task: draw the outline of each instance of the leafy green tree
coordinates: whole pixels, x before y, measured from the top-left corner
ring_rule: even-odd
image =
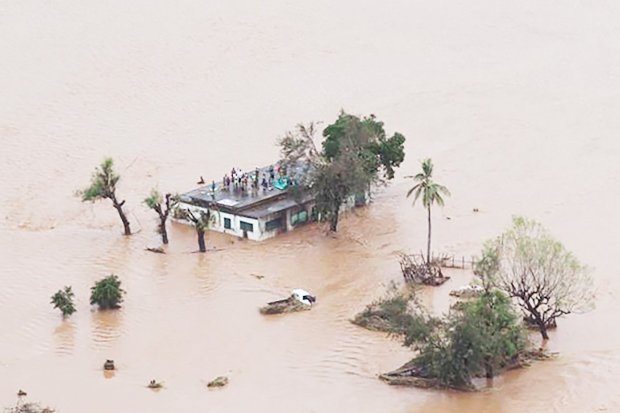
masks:
[[[301,189],[312,193],[316,200],[318,210],[330,221],[330,231],[337,231],[340,208],[350,197],[368,192],[373,183],[384,182],[394,177],[394,170],[404,161],[404,136],[397,133],[388,138],[385,132],[383,123],[377,120],[374,115],[362,118],[341,112],[337,120],[323,130],[324,139],[319,152],[315,140],[316,125],[312,123],[308,125],[298,125],[295,132],[289,132],[279,141],[284,165],[295,165],[290,170],[300,168],[302,172],[295,179]]]
[[[367,189],[368,182],[366,174],[362,168],[356,157],[350,154],[343,154],[330,162],[321,165],[316,168],[313,174],[312,190],[315,194],[316,207],[329,219],[330,225],[330,231],[336,232],[339,221],[339,216],[341,207],[350,197],[363,192]]]
[[[169,241],[166,227],[166,223],[170,213],[175,207],[178,202],[178,197],[170,195],[169,193],[164,196],[155,189],[152,189],[149,197],[145,198],[144,203],[151,209],[155,211],[158,215],[160,222],[159,221],[158,231],[162,237],[163,244],[168,244]]]
[[[449,196],[450,192],[446,187],[433,181],[432,177],[433,169],[433,164],[431,159],[425,159],[422,163],[422,171],[414,176],[407,178],[412,178],[416,184],[407,192],[407,197],[414,195],[413,205],[421,196],[423,206],[427,209],[428,215],[427,255],[427,265],[430,265],[431,257],[431,205],[436,204],[443,207],[444,203],[443,196]]]
[[[481,375],[492,378],[501,370],[516,362],[525,349],[527,343],[525,334],[517,316],[512,309],[510,299],[501,291],[484,292],[481,297],[468,302],[463,302],[459,311],[453,312],[429,334],[423,337],[422,344],[417,337],[419,354],[413,361],[428,377],[437,378],[443,384],[450,387],[463,388],[473,388],[472,378]]]
[[[123,296],[126,292],[121,287],[121,282],[118,276],[112,274],[96,282],[96,283],[91,289],[90,304],[97,304],[102,309],[111,309],[119,307],[123,300]]]
[[[552,238],[546,230],[537,222],[520,217],[515,217],[511,228],[497,238],[486,243],[483,252],[483,257],[493,263],[488,272],[489,282],[505,292],[511,297],[516,299],[528,322],[538,328],[544,341],[548,339],[548,329],[556,326],[556,319],[575,312],[583,312],[592,308],[594,301],[593,281],[587,268],[580,263],[561,243]]]
[[[185,215],[186,219],[190,221],[194,226],[196,230],[198,243],[200,252],[206,252],[205,231],[209,229],[216,221],[216,214],[209,209],[207,212],[201,211],[197,214],[195,214],[189,209],[185,209]]]
[[[60,309],[64,317],[70,316],[70,315],[77,311],[76,310],[73,300],[74,296],[71,286],[65,286],[64,289],[58,290],[51,298],[51,304],[54,304],[54,308]]]
[[[102,162],[96,169],[91,179],[90,186],[79,192],[83,201],[95,201],[101,199],[110,199],[114,207],[117,211],[124,227],[124,235],[131,235],[130,224],[123,210],[124,200],[119,202],[116,195],[116,186],[120,178],[115,172],[113,168],[113,160],[110,158],[105,158]]]

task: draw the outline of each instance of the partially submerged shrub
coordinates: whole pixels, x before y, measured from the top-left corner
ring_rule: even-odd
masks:
[[[51,298],[51,303],[54,304],[54,308],[60,309],[64,318],[76,312],[76,309],[73,302],[74,294],[72,290],[71,286],[65,286],[64,289],[58,290]]]
[[[222,387],[226,386],[229,382],[229,381],[228,377],[224,376],[219,376],[207,384],[207,387],[213,388],[216,387]]]
[[[123,296],[125,292],[121,287],[121,282],[117,275],[111,275],[98,281],[91,289],[90,304],[97,304],[102,309],[118,308],[123,300]]]
[[[398,289],[395,284],[392,284],[386,296],[368,305],[361,313],[357,314],[351,322],[362,327],[375,331],[380,331],[389,333],[393,335],[405,337],[405,344],[409,345],[427,334],[431,332],[431,327],[437,320],[429,316],[417,301],[413,290],[409,289],[403,291]]]

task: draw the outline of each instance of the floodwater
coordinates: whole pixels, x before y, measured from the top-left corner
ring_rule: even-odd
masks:
[[[211,1],[93,1],[0,1],[0,281],[0,407],[13,404],[18,389],[62,412],[235,412],[239,411],[504,413],[620,411],[620,332],[618,325],[620,282],[620,184],[620,5],[615,1],[408,1]],[[419,161],[430,155],[436,164],[436,178],[451,189],[453,196],[434,215],[434,250],[462,256],[476,254],[484,240],[504,230],[514,213],[539,219],[583,261],[592,267],[599,297],[595,311],[562,319],[548,346],[562,355],[558,359],[502,376],[485,392],[470,394],[389,387],[375,378],[378,373],[400,366],[412,356],[394,340],[355,327],[347,321],[399,277],[396,252],[423,250],[426,233],[424,212],[404,198],[409,183],[403,177],[417,171]],[[333,121],[341,107],[356,114],[374,114],[407,137],[407,158],[393,184],[378,193],[372,206],[347,214],[336,237],[325,236],[325,229],[314,225],[260,244],[209,234],[208,243],[219,251],[198,255],[192,229],[172,224],[168,255],[150,254],[143,247],[158,244],[154,214],[140,203],[152,187],[171,192],[190,190],[199,176],[219,178],[234,165],[248,170],[277,159],[276,138],[300,121]],[[123,237],[121,223],[108,203],[82,204],[74,195],[104,156],[112,156],[122,177],[118,192],[126,201],[135,236]],[[261,317],[257,307],[299,286],[317,294],[320,303],[310,312],[270,318]],[[91,284],[111,272],[119,275],[128,294],[120,311],[96,312],[87,303]],[[64,322],[48,298],[63,285],[73,285],[79,311]],[[449,289],[466,283],[472,274],[453,270],[450,284],[423,294],[436,313],[445,310]],[[204,384],[218,375],[229,375],[230,386],[214,392]],[[100,368],[107,357],[116,360],[119,370],[107,377]],[[144,388],[151,378],[163,381],[166,388],[156,393]]]

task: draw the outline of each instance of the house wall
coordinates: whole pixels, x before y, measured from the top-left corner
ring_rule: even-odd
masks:
[[[213,211],[217,221],[208,229],[215,231],[236,236],[242,238],[245,236],[244,232],[241,228],[242,222],[253,225],[252,231],[247,231],[247,238],[253,240],[258,241],[264,239],[264,235],[260,225],[259,220],[240,216],[220,211],[216,212]],[[209,209],[181,202],[179,204],[179,208],[188,209],[195,214],[206,213]],[[225,228],[225,219],[229,219],[231,224],[231,228]],[[182,220],[177,221],[191,225],[188,221]]]
[[[252,231],[247,231],[247,238],[256,241],[262,241],[276,236],[285,232],[291,231],[298,227],[306,224],[312,222],[312,209],[316,203],[312,201],[300,206],[295,206],[286,210],[257,219],[242,216],[220,211],[215,212],[216,221],[210,229],[216,231],[242,238],[246,235],[241,228],[242,223],[252,224]],[[183,209],[189,209],[196,215],[209,210],[206,208],[197,206],[181,202],[178,206]],[[349,210],[356,206],[356,199],[352,196],[341,206],[341,212]],[[279,218],[283,220],[281,227],[267,230],[268,223]],[[301,211],[306,211],[307,218],[304,223],[299,221]],[[230,220],[230,228],[226,228],[226,220]],[[176,220],[183,223],[192,224],[184,220]],[[294,215],[297,220],[295,224]]]

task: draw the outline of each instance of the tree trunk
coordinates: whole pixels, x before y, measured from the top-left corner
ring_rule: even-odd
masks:
[[[130,224],[122,208],[124,201],[120,203],[119,204],[115,196],[113,196],[112,199],[114,208],[116,209],[123,224],[124,228],[124,235],[128,236],[131,235]]]
[[[337,232],[337,229],[339,217],[339,206],[332,211],[330,222],[330,231],[335,232]]]
[[[543,340],[548,340],[549,338],[547,330],[547,327],[544,322],[541,321],[537,322],[540,332],[542,336]]]
[[[493,367],[489,360],[485,360],[485,377],[488,379],[492,379],[494,376]]]
[[[166,227],[166,219],[164,218],[160,218],[160,231],[162,238],[162,240],[163,244],[167,245],[169,242]]]
[[[199,249],[200,252],[206,252],[205,238],[205,234],[204,230],[198,228],[196,229],[197,233],[197,234]]]
[[[427,265],[430,265],[431,256],[431,209],[429,204],[428,209],[428,228],[427,249]]]

